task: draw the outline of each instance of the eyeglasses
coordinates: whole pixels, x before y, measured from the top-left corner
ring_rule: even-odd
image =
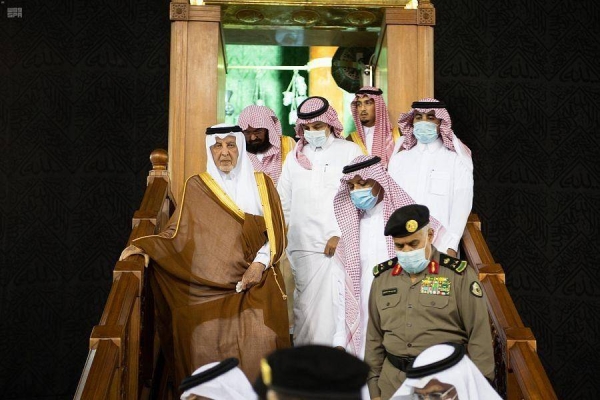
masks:
[[[436,392],[425,394],[421,394],[413,393],[412,398],[412,400],[451,400],[456,399],[457,395],[457,393],[455,393],[453,397],[445,397],[449,395],[449,394],[454,388],[455,387],[450,387],[449,389],[442,393]]]

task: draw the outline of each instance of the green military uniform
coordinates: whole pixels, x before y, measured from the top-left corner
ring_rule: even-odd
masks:
[[[389,399],[405,380],[405,373],[392,365],[389,358],[400,357],[415,357],[428,347],[444,342],[451,342],[465,345],[469,356],[487,378],[494,379],[494,359],[491,332],[486,304],[480,283],[474,270],[464,262],[439,252],[433,245],[432,261],[427,268],[417,275],[415,282],[411,282],[410,275],[399,266],[396,259],[377,265],[374,270],[376,277],[372,285],[369,302],[369,320],[367,332],[365,360],[371,367],[368,382],[369,390],[372,398],[380,396],[384,399]]]

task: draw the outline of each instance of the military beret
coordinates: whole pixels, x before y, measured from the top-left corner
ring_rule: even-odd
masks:
[[[418,231],[428,224],[429,224],[429,210],[426,206],[417,204],[412,204],[400,208],[394,211],[390,217],[385,227],[384,235],[396,237],[398,238],[408,236]]]
[[[277,350],[261,362],[261,375],[253,387],[260,396],[267,389],[272,389],[277,393],[309,399],[322,399],[327,398],[361,400],[361,388],[366,384],[369,367],[366,363],[344,351],[330,347],[318,345],[309,345]]]

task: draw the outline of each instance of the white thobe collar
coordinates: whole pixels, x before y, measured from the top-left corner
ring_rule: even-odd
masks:
[[[416,144],[415,148],[422,153],[426,151],[430,153],[436,152],[436,151],[440,149],[443,145],[442,139],[439,136],[435,141],[431,143],[425,144],[422,143],[417,141],[417,146]]]
[[[228,173],[222,172],[224,171],[219,170],[219,173],[224,182],[226,186],[225,188],[222,188],[229,196],[232,200],[236,201],[237,192],[236,177],[236,172],[232,171]]]

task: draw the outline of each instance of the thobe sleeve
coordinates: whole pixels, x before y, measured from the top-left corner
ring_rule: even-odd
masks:
[[[486,304],[487,302],[485,296],[479,297],[473,294],[471,286],[475,282],[481,286],[474,269],[469,265],[466,270],[461,283],[460,292],[457,297],[459,310],[468,338],[467,352],[469,356],[482,373],[487,378],[491,380],[494,378],[494,370],[495,366],[494,362],[493,345],[490,322]]]
[[[279,194],[280,198],[285,221],[286,221],[286,225],[290,219],[290,215],[292,199],[292,187],[291,166],[290,162],[293,157],[293,154],[288,154],[282,168],[282,172],[279,179],[277,186],[277,190]]]
[[[473,198],[473,169],[469,165],[462,161],[458,156],[454,168],[454,177],[453,198],[449,218],[449,225],[446,227],[449,234],[448,247],[456,251],[465,228],[467,220],[472,208]],[[444,252],[447,250],[444,247]]]
[[[256,256],[253,261],[253,262],[257,262],[261,263],[265,266],[265,270],[269,267],[270,263],[270,244],[268,240],[267,240],[265,244],[259,249]]]
[[[374,281],[371,290],[369,300],[369,317],[367,327],[367,333],[365,349],[365,362],[369,365],[370,369],[367,380],[367,383],[371,398],[380,397],[381,393],[378,384],[379,377],[381,372],[385,356],[385,349],[383,345],[383,334],[381,327],[380,317],[376,301],[377,286]]]

